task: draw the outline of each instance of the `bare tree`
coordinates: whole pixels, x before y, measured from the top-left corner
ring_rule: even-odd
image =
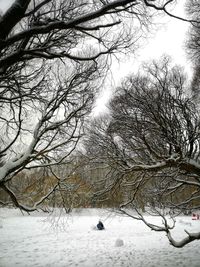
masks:
[[[0,174],[0,187],[9,195],[16,206],[27,211],[33,210],[60,187],[61,182],[65,182],[65,176],[63,180],[55,172],[54,166],[66,163],[68,157],[74,150],[83,133],[83,125],[84,119],[91,110],[95,93],[101,85],[100,79],[104,76],[110,64],[110,56],[117,52],[133,50],[135,42],[142,34],[142,30],[151,25],[151,21],[154,11],[167,13],[172,16],[177,17],[169,13],[168,8],[173,1],[165,1],[162,5],[157,1],[139,1],[133,0],[99,1],[29,0],[15,0],[10,8],[0,17],[0,107],[1,111],[0,120],[1,133],[0,142],[1,146],[0,157],[1,161]],[[20,202],[10,184],[23,169],[39,168],[47,168],[56,177],[57,181],[47,194],[45,195],[31,207],[27,207]]]
[[[109,185],[96,194],[107,194],[111,189],[121,187],[124,192],[124,200],[119,207],[121,212],[143,222],[153,230],[165,232],[171,244],[176,247],[182,247],[194,240],[200,239],[200,233],[190,233],[186,231],[187,236],[180,241],[177,241],[172,237],[171,232],[175,225],[174,216],[182,212],[186,213],[200,209],[200,166],[199,162],[200,150],[200,122],[199,113],[194,102],[187,93],[188,89],[187,81],[180,66],[171,67],[169,58],[164,57],[160,62],[154,62],[144,67],[143,74],[139,74],[125,79],[121,86],[117,89],[115,95],[110,104],[110,121],[102,132],[101,127],[91,128],[91,136],[88,141],[93,148],[97,147],[99,160],[110,166],[113,171],[109,173]],[[161,216],[163,220],[163,225],[155,225],[147,221],[143,215],[141,209],[151,213]],[[133,214],[130,209],[137,211],[137,215]],[[94,155],[93,151],[88,151],[90,156]],[[170,217],[165,217],[167,210]]]
[[[193,1],[188,1],[186,6],[186,10],[188,14],[194,21],[190,26],[189,36],[187,43],[188,52],[194,62],[199,64],[200,60],[199,48],[200,40],[200,32],[199,27],[200,17],[199,13],[200,9],[200,1],[198,0],[191,0]]]
[[[193,80],[191,84],[191,88],[194,96],[194,100],[195,98],[197,103],[199,99],[199,94],[200,80],[199,76],[200,72],[200,26],[199,28],[200,20],[200,1],[198,0],[193,0],[191,1],[187,1],[186,10],[191,19],[195,20],[194,21],[190,26],[190,30],[189,30],[187,39],[186,44],[187,54],[188,52],[189,57],[192,62],[193,66]]]

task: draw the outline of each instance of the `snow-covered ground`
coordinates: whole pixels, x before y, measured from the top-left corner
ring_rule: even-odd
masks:
[[[164,234],[153,232],[141,223],[126,217],[117,216],[105,210],[86,210],[79,212],[75,212],[71,216],[51,217],[40,213],[22,216],[21,212],[17,210],[0,209],[0,267],[13,267],[17,266],[22,267],[28,266],[49,267],[66,267],[70,266],[93,267],[99,266],[104,267],[121,266],[128,267],[163,266],[200,267],[200,241],[196,241],[191,243],[184,248],[178,249],[171,246]],[[183,236],[184,228],[191,232],[200,230],[200,220],[192,221],[191,216],[177,218],[177,230],[173,233],[177,238]],[[98,221],[100,217],[103,221],[106,229],[102,231],[94,230],[94,227]],[[159,219],[155,217],[150,219],[156,222]]]

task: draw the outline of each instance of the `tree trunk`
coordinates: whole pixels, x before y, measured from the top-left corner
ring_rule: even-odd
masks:
[[[0,30],[1,28],[0,35],[0,40],[5,40],[11,31],[17,23],[21,20],[24,15],[29,4],[31,0],[15,0],[15,1],[12,5],[6,12],[2,17],[0,20]]]

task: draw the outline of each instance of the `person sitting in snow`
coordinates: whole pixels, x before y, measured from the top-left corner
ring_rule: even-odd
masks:
[[[98,224],[97,225],[97,229],[100,230],[104,230],[105,229],[103,223],[99,220]]]

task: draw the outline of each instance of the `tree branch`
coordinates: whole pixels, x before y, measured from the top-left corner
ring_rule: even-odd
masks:
[[[0,30],[1,28],[0,35],[0,41],[5,40],[15,26],[23,17],[31,0],[15,0],[14,2],[4,15],[1,17],[0,22]]]

